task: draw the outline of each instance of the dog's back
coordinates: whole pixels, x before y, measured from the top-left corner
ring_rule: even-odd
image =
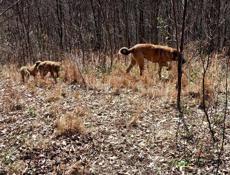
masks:
[[[41,62],[38,66],[38,69],[40,73],[40,74],[42,77],[46,76],[49,71],[51,75],[54,79],[56,83],[56,78],[59,77],[59,73],[61,65],[61,62],[49,61],[45,61]]]
[[[166,46],[157,45],[149,44],[138,44],[136,45],[130,49],[134,57],[143,57],[148,60],[152,62],[156,62],[160,63],[161,62],[176,61],[177,59],[177,50],[173,48]]]

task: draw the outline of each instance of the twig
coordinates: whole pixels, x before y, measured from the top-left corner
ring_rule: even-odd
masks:
[[[213,141],[213,143],[215,143],[215,139],[214,134],[215,134],[211,126],[211,122],[206,108],[205,91],[205,83],[206,73],[208,69],[210,64],[210,59],[208,55],[208,59],[206,65],[205,64],[205,59],[203,59],[201,54],[200,52],[203,67],[203,71],[202,84],[202,108],[204,112],[206,119],[208,123],[209,130],[211,134],[211,137]]]
[[[78,61],[76,59],[76,65],[78,69],[80,75],[84,85],[84,88],[87,88],[87,85],[85,80],[81,72],[80,68],[78,64]]]
[[[225,90],[226,90],[225,93],[226,91],[225,98],[225,104],[224,113],[222,133],[222,140],[220,150],[218,156],[218,158],[216,170],[215,174],[217,175],[219,170],[221,159],[221,157],[224,151],[224,144],[225,138],[226,128],[225,124],[226,126],[226,120],[228,108],[228,73],[229,61],[227,56],[226,58],[226,67],[227,65],[226,71],[226,75]]]
[[[177,108],[179,113],[179,117],[182,121],[184,125],[186,132],[189,133],[189,130],[184,118],[183,112],[181,108],[181,87],[182,69],[182,56],[184,40],[184,37],[185,21],[187,9],[187,0],[185,0],[184,5],[183,18],[182,29],[181,42],[180,49],[180,53],[178,59],[178,77],[177,86],[178,90],[177,97]],[[177,52],[179,52],[178,36],[177,23],[177,19],[175,5],[175,0],[172,0],[173,9],[174,19],[175,24],[176,36]]]
[[[0,16],[4,15],[5,13],[16,5],[21,1],[23,0],[18,0],[10,6],[2,12],[1,11]]]
[[[176,42],[177,52],[179,50],[178,37],[177,24],[177,20],[175,6],[175,0],[172,0],[173,12],[174,17],[174,21],[176,33]]]

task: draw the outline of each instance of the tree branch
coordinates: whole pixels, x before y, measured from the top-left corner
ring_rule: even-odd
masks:
[[[5,13],[16,5],[21,1],[23,0],[18,0],[10,6],[2,12],[0,13],[0,17],[5,14]]]

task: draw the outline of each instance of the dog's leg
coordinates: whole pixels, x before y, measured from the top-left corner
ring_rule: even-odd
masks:
[[[44,79],[44,78],[48,73],[48,71],[44,69],[41,69],[40,72],[41,78]]]
[[[25,80],[24,73],[22,71],[21,73],[22,81],[24,84]]]
[[[24,74],[24,81],[28,82],[30,77],[30,72],[27,70]]]
[[[171,63],[167,63],[167,71],[171,70],[172,68],[172,63],[170,62]]]
[[[161,80],[161,73],[163,65],[162,63],[159,63],[158,75],[160,80]]]
[[[56,77],[58,78],[59,76],[60,67],[59,66],[55,68]]]
[[[59,70],[57,70],[56,72],[56,76],[58,79],[59,75]]]
[[[139,67],[140,71],[140,76],[144,75],[143,74],[144,68],[144,59],[139,59],[138,62]]]
[[[53,70],[50,71],[50,72],[53,79],[54,79],[55,83],[57,83],[56,77]]]
[[[135,67],[136,62],[132,57],[131,62],[129,66],[126,70],[126,74],[127,72],[128,74],[133,67],[134,65]]]

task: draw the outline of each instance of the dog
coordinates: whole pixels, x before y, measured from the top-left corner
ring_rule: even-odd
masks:
[[[43,61],[39,63],[38,64],[37,68],[42,78],[43,78],[50,72],[51,75],[55,82],[56,84],[57,80],[55,80],[59,77],[59,73],[61,65],[61,62],[51,61]]]
[[[137,44],[132,47],[128,49],[127,47],[122,47],[119,51],[120,54],[127,55],[132,54],[131,62],[126,71],[128,74],[132,68],[137,64],[139,65],[140,73],[141,77],[143,75],[144,67],[144,59],[146,59],[154,63],[158,63],[159,64],[159,68],[158,73],[160,80],[161,78],[161,71],[163,66],[169,67],[166,69],[170,70],[172,66],[167,63],[173,61],[178,61],[179,59],[178,60],[179,56],[182,60],[182,64],[184,64],[186,62],[182,54],[181,53],[177,51],[177,49],[166,46],[150,44]]]
[[[25,80],[28,81],[29,77],[32,76],[35,78],[38,72],[37,66],[41,63],[41,61],[37,61],[34,65],[30,66],[23,66],[20,68],[20,72],[22,79],[23,82],[25,82]]]

